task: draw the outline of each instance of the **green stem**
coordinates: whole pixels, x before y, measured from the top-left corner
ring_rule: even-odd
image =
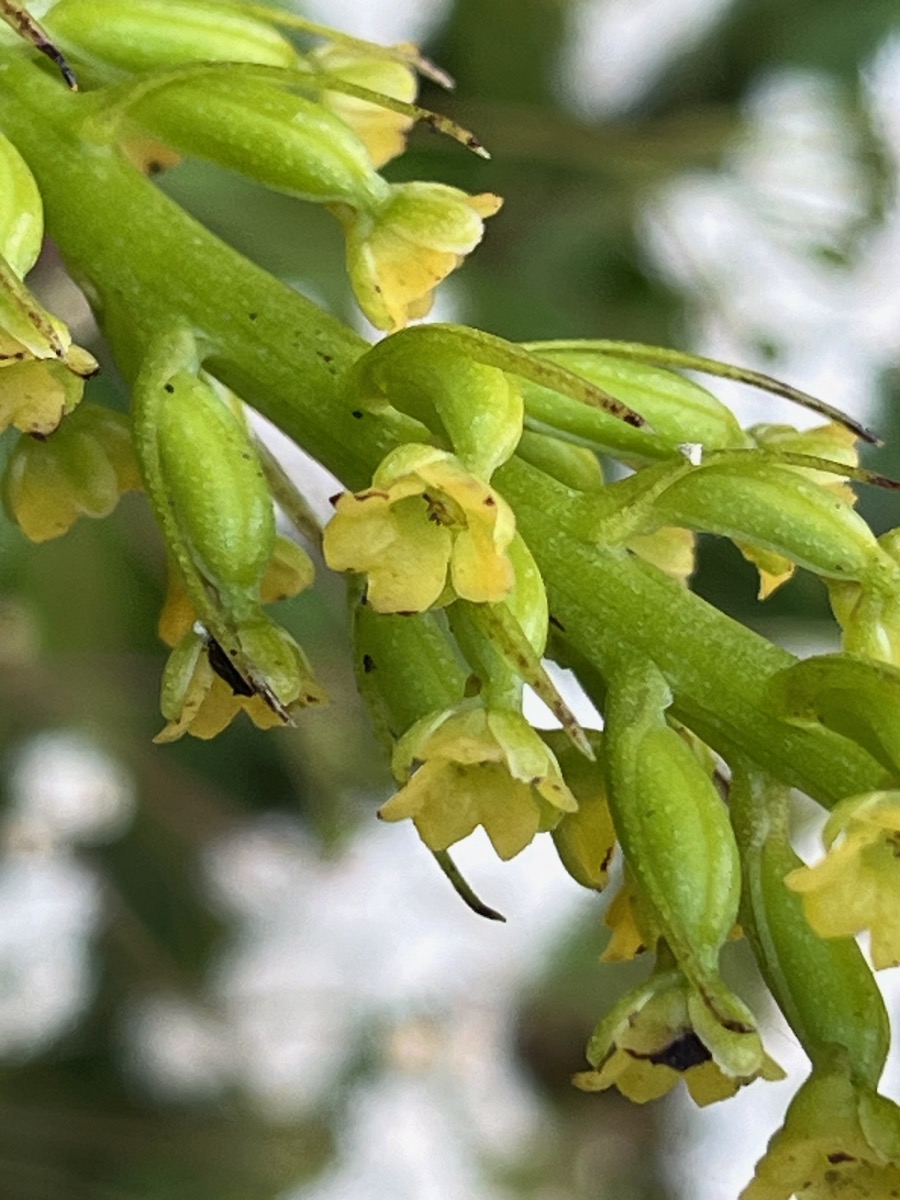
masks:
[[[0,52],[0,128],[20,149],[37,177],[45,201],[48,227],[96,308],[125,377],[134,379],[151,338],[179,322],[192,329],[205,356],[205,366],[353,489],[367,485],[379,460],[403,438],[403,420],[388,412],[355,412],[341,392],[341,378],[367,345],[353,331],[220,242],[108,148],[79,140],[80,101],[20,51]],[[770,676],[794,662],[793,657],[729,619],[651,567],[625,552],[600,550],[577,537],[571,493],[522,461],[514,460],[497,472],[497,485],[515,508],[520,528],[545,577],[552,614],[571,646],[601,673],[615,655],[650,655],[666,674],[677,700],[673,712],[725,756],[738,752],[829,805],[848,794],[870,790],[882,783],[883,771],[862,749],[823,729],[797,729],[765,712],[765,691]]]

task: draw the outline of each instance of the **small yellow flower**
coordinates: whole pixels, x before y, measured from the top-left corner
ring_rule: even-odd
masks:
[[[641,1104],[664,1095],[683,1079],[693,1100],[702,1106],[727,1098],[757,1078],[776,1079],[784,1076],[779,1067],[766,1055],[753,1025],[718,1018],[678,969],[658,970],[642,985],[622,998],[597,1028],[588,1045],[587,1057],[595,1069],[576,1074],[574,1084],[586,1091],[602,1091],[614,1086],[626,1097]]]
[[[482,825],[501,860],[512,858],[528,845],[539,831],[552,828],[564,812],[574,812],[578,805],[565,783],[554,755],[519,712],[464,704],[421,719],[399,740],[394,757],[395,774],[410,781],[382,806],[378,816],[391,822],[411,817],[423,841],[433,850],[444,850]]]
[[[742,1192],[739,1200],[788,1200],[795,1196],[817,1200],[886,1200],[900,1195],[900,1111],[891,1101],[852,1082],[849,1070],[836,1065],[828,1069],[815,1069],[799,1090],[788,1108],[784,1125],[771,1140],[750,1184]]]
[[[127,417],[96,405],[83,404],[46,438],[20,437],[9,457],[3,479],[3,497],[7,510],[29,539],[36,542],[44,541],[64,534],[79,516],[105,517],[115,508],[122,493],[140,488],[141,484]]]
[[[401,329],[412,319],[425,316],[432,306],[434,290],[482,240],[484,219],[497,213],[503,201],[491,193],[471,196],[453,187],[436,183],[412,182],[392,185],[388,197],[378,207],[363,210],[335,204],[334,211],[345,227],[348,272],[356,298],[365,315],[376,327],[390,331]]]
[[[634,536],[628,543],[628,548],[641,558],[653,564],[677,581],[686,585],[696,567],[696,534],[690,530],[673,526],[663,526],[650,533]]]
[[[261,615],[239,626],[238,637],[241,654],[241,669],[215,640],[197,626],[187,632],[170,653],[162,681],[161,710],[168,723],[153,741],[165,744],[179,739],[187,733],[204,740],[215,737],[243,710],[261,730],[288,723],[295,710],[324,702],[325,694],[312,677],[309,665],[299,646],[285,630]]]
[[[872,961],[876,969],[900,965],[900,791],[878,791],[844,800],[835,808],[826,824],[823,836],[827,852],[823,861],[813,867],[802,867],[788,874],[785,881],[788,886],[802,895],[805,914],[813,929],[822,937],[854,936],[864,930],[869,930]]]
[[[457,597],[476,602],[498,602],[507,596],[515,584],[515,573],[507,551],[515,532],[515,517],[503,498],[487,484],[467,471],[453,455],[427,445],[407,444],[391,452],[376,471],[371,488],[356,494],[344,494],[337,500],[335,516],[324,531],[325,560],[333,570],[361,572],[368,576],[368,598],[375,612],[419,612]]]
[[[327,44],[314,51],[310,57],[315,66],[342,80],[398,100],[412,102],[416,98],[417,82],[414,70],[403,62]],[[403,152],[406,144],[406,135],[414,122],[414,117],[335,91],[324,91],[320,102],[353,129],[366,146],[374,167],[379,168]]]
[[[633,878],[627,870],[621,885],[610,903],[603,922],[611,932],[611,937],[600,957],[602,962],[619,962],[632,960],[646,951],[654,948],[660,936],[660,931],[655,928],[651,917],[638,892]]]

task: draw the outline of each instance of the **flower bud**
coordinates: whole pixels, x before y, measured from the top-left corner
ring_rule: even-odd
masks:
[[[556,347],[551,343],[533,345],[534,353],[572,371],[629,405],[643,416],[650,428],[635,429],[604,412],[532,383],[524,385],[525,410],[530,419],[579,440],[597,450],[636,463],[676,457],[682,444],[699,444],[708,449],[742,448],[749,442],[731,411],[702,386],[676,373],[585,349]]]
[[[774,675],[768,685],[767,700],[777,713],[793,723],[811,726],[821,725],[858,743],[880,762],[892,777],[900,774],[900,671],[893,666],[843,654],[809,657]]]
[[[253,444],[242,421],[207,382],[183,370],[168,381],[159,400],[155,433],[163,481],[175,519],[198,568],[229,602],[259,603],[259,588],[275,546],[275,520],[271,497]]]
[[[872,571],[883,557],[872,531],[845,500],[808,479],[797,469],[762,461],[750,454],[740,460],[714,461],[681,475],[657,496],[652,507],[661,523],[679,525],[744,541],[781,555],[826,578],[861,579]]]
[[[78,516],[104,517],[114,509],[121,493],[141,487],[127,419],[123,415],[101,407],[84,404],[68,417],[53,434],[42,440],[29,437],[20,438],[8,459],[3,481],[3,499],[8,512],[31,540],[38,542],[54,538],[66,532]]]
[[[664,677],[652,663],[622,662],[610,677],[604,742],[609,766],[610,806],[620,844],[637,885],[651,907],[656,920],[681,967],[698,987],[717,978],[719,952],[736,920],[740,886],[740,863],[725,807],[708,772],[686,741],[667,723],[665,712],[672,698]]]
[[[541,736],[554,752],[566,783],[578,803],[577,811],[564,814],[551,832],[556,849],[563,866],[573,879],[582,886],[599,891],[607,887],[609,867],[615,845],[615,836],[606,793],[605,770],[602,754],[602,734],[594,733],[588,735],[595,754],[594,762],[588,759],[574,747],[562,730],[544,731]]]
[[[47,14],[44,24],[56,37],[90,57],[130,72],[144,72],[198,62],[224,61],[251,62],[287,67],[293,66],[298,58],[296,50],[271,24],[240,12],[240,8],[201,0],[59,0]]]
[[[237,72],[234,77],[206,75],[178,80],[140,95],[129,107],[129,116],[180,152],[191,154],[242,173],[272,188],[315,202],[341,203],[366,210],[389,197],[389,187],[373,169],[365,146],[350,127],[318,103],[266,81]]]

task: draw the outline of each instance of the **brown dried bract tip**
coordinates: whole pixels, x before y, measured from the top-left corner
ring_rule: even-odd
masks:
[[[63,54],[47,35],[41,26],[28,12],[24,6],[11,0],[0,0],[0,16],[22,37],[56,64],[70,90],[77,91],[78,85],[76,77]]]

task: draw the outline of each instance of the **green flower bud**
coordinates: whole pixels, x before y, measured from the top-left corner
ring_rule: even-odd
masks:
[[[829,490],[809,480],[797,469],[762,461],[750,454],[744,459],[709,463],[679,476],[655,498],[653,509],[661,523],[680,525],[700,531],[711,532],[750,543],[786,557],[825,578],[860,579],[875,570],[882,558],[873,533],[847,502]]]
[[[434,433],[445,438],[454,454],[472,474],[489,481],[494,470],[513,455],[522,433],[523,409],[519,383],[508,372],[474,359],[467,344],[455,345],[444,329],[421,329],[385,339],[356,362],[348,389],[367,408],[390,406],[416,419]]]
[[[275,520],[271,497],[254,446],[240,417],[219,397],[211,385],[187,371],[180,371],[166,383],[159,398],[155,433],[163,481],[175,519],[198,569],[228,602],[242,609],[259,603],[260,586],[275,546]]]
[[[200,0],[59,0],[45,16],[46,29],[87,56],[127,71],[141,72],[198,62],[221,61],[250,62],[288,67],[297,63],[297,51],[272,25],[241,12],[239,8]]]
[[[40,440],[30,437],[20,438],[8,459],[3,481],[3,499],[8,512],[31,540],[39,542],[64,534],[79,516],[104,517],[114,509],[121,493],[141,487],[127,419],[123,415],[101,407],[84,404],[68,417],[51,436]]]
[[[664,677],[652,663],[622,662],[609,681],[605,739],[610,785],[609,801],[619,840],[630,868],[679,964],[694,983],[703,988],[717,977],[719,951],[731,932],[737,913],[740,885],[740,864],[726,809],[709,773],[685,740],[667,723],[665,712],[672,698]]]
[[[237,171],[272,188],[315,202],[341,203],[366,210],[386,200],[390,188],[373,169],[365,145],[350,127],[317,102],[240,72],[226,78],[207,74],[175,81],[141,95],[128,107],[130,117],[177,149]]]
[[[40,193],[31,171],[17,149],[0,133],[0,257],[4,258],[15,275],[22,280],[36,261],[41,249],[43,238],[43,211]]]
[[[741,923],[757,959],[761,971],[782,1012],[814,1063],[823,1062],[836,1046],[846,1051],[855,1078],[874,1088],[882,1072],[889,1047],[890,1032],[886,1011],[874,978],[852,937],[822,939],[808,924],[800,896],[785,885],[785,877],[804,865],[788,840],[788,791],[759,774],[739,766],[735,769],[730,794],[730,809],[741,852],[743,879]]]
[[[698,443],[709,449],[742,448],[749,442],[731,411],[702,386],[676,373],[588,350],[554,348],[552,344],[535,343],[532,348],[536,354],[577,373],[642,414],[650,429],[636,429],[625,425],[602,410],[586,406],[543,387],[528,382],[523,388],[526,412],[529,420],[560,432],[592,448],[635,463],[677,456],[681,445]]]
[[[517,448],[517,456],[574,491],[591,492],[602,486],[604,481],[600,462],[595,452],[585,447],[579,446],[550,435],[526,431],[522,435]]]

